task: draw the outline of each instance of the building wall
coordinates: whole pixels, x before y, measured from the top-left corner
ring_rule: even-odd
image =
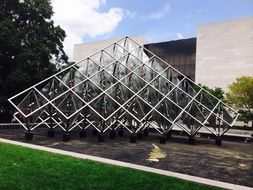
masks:
[[[110,45],[121,38],[117,38],[119,39],[112,39],[100,41],[98,41],[87,43],[78,44],[74,45],[74,51],[73,60],[74,62],[78,62],[84,59],[92,54],[97,52],[106,47]],[[147,41],[143,38],[139,36],[129,36],[138,43],[142,45],[143,44],[147,43]]]
[[[228,89],[228,85],[235,81],[236,77],[245,76],[253,76],[253,16],[251,18],[221,22],[213,24],[199,25],[197,33],[197,42],[196,65],[196,82],[204,84],[210,87],[222,87],[225,91]]]
[[[162,59],[182,73],[193,80],[194,82],[195,78],[195,66],[196,58],[195,60],[196,54],[196,38],[190,38],[192,39],[187,39],[172,41],[157,43],[148,44],[144,45],[146,48]]]

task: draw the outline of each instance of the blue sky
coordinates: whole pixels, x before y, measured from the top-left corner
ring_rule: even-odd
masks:
[[[253,0],[108,0],[105,6],[101,6],[103,11],[112,7],[121,7],[131,12],[134,15],[131,17],[129,16],[124,19],[115,30],[106,37],[112,37],[110,38],[127,35],[141,35],[151,42],[164,41],[173,39],[195,37],[198,24],[211,23],[226,20],[253,16]],[[85,37],[84,40],[94,40]],[[103,38],[103,36],[99,36],[95,39]],[[169,7],[166,9],[163,7]]]
[[[238,19],[253,16],[253,0],[70,0],[51,0],[55,14],[53,18],[56,24],[58,24],[66,31],[67,37],[64,43],[65,49],[69,56],[72,57],[73,49],[74,44],[82,43],[106,39],[116,38],[128,35],[140,35],[150,42],[156,42],[174,40],[184,38],[196,37],[197,25],[233,19]]]

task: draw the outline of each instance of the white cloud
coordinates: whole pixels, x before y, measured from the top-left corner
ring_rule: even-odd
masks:
[[[64,49],[71,59],[73,55],[73,45],[78,43],[82,43],[82,37],[87,36],[95,38],[100,35],[105,35],[110,33],[115,30],[119,23],[122,21],[124,13],[123,9],[116,7],[111,8],[106,12],[101,12],[100,9],[101,6],[106,4],[106,0],[53,0],[52,2],[54,13],[53,19],[57,25],[60,25],[65,31],[67,36],[64,42]]]
[[[183,39],[184,38],[183,34],[179,33],[176,33],[177,39]]]
[[[129,10],[125,10],[125,15],[130,17],[131,18],[135,18],[136,16],[136,12],[131,11]]]
[[[164,17],[171,11],[171,7],[169,3],[166,3],[163,8],[158,11],[153,12],[147,15],[146,15],[139,17],[143,20],[154,19],[159,19]]]

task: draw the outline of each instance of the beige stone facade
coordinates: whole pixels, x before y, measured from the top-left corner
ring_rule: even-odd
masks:
[[[253,76],[253,17],[235,20],[202,25],[198,26],[197,39],[196,66],[196,82],[204,84],[210,87],[222,87],[225,91],[228,89],[228,85],[235,81],[236,77],[245,76]]]
[[[95,53],[100,50],[113,43],[119,39],[122,39],[120,38],[116,39],[113,39],[98,41],[87,43],[78,44],[74,45],[74,53],[73,60],[74,62],[78,62],[84,59],[94,53]],[[148,42],[143,38],[139,36],[131,36],[132,39],[136,41],[136,42],[140,44],[144,44]]]

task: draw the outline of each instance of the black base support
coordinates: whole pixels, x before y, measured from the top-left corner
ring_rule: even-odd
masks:
[[[47,137],[49,137],[50,138],[55,136],[55,130],[53,129],[49,129],[47,133]]]
[[[140,133],[137,133],[137,138],[138,140],[142,140],[143,139],[143,135],[140,131]]]
[[[189,136],[188,139],[188,144],[194,145],[195,143],[195,141],[194,136]]]
[[[65,142],[72,140],[71,139],[71,134],[69,132],[65,132],[63,135],[63,139],[61,139]]]
[[[136,141],[137,139],[135,134],[132,134],[129,138],[129,142],[132,143],[136,143]]]
[[[33,133],[28,131],[26,132],[25,133],[25,140],[29,141],[33,139]]]
[[[171,132],[169,132],[171,131],[167,132],[166,137],[167,140],[171,139]]]
[[[96,136],[98,135],[98,131],[95,129],[93,129],[92,132],[93,135]]]
[[[98,142],[104,142],[104,135],[100,133],[97,135]]]
[[[146,137],[148,136],[148,129],[144,129],[143,132],[143,136]]]
[[[81,130],[79,135],[81,139],[82,138],[86,138],[86,131],[85,130]]]
[[[113,130],[112,131],[111,130],[109,135],[110,139],[115,139],[116,137],[116,132],[117,131]]]
[[[124,130],[123,129],[119,129],[118,131],[118,135],[119,137],[123,137],[124,135]]]
[[[160,144],[166,144],[166,136],[162,135],[160,138]]]
[[[216,137],[215,142],[216,145],[218,146],[222,146],[222,141],[221,137]]]

